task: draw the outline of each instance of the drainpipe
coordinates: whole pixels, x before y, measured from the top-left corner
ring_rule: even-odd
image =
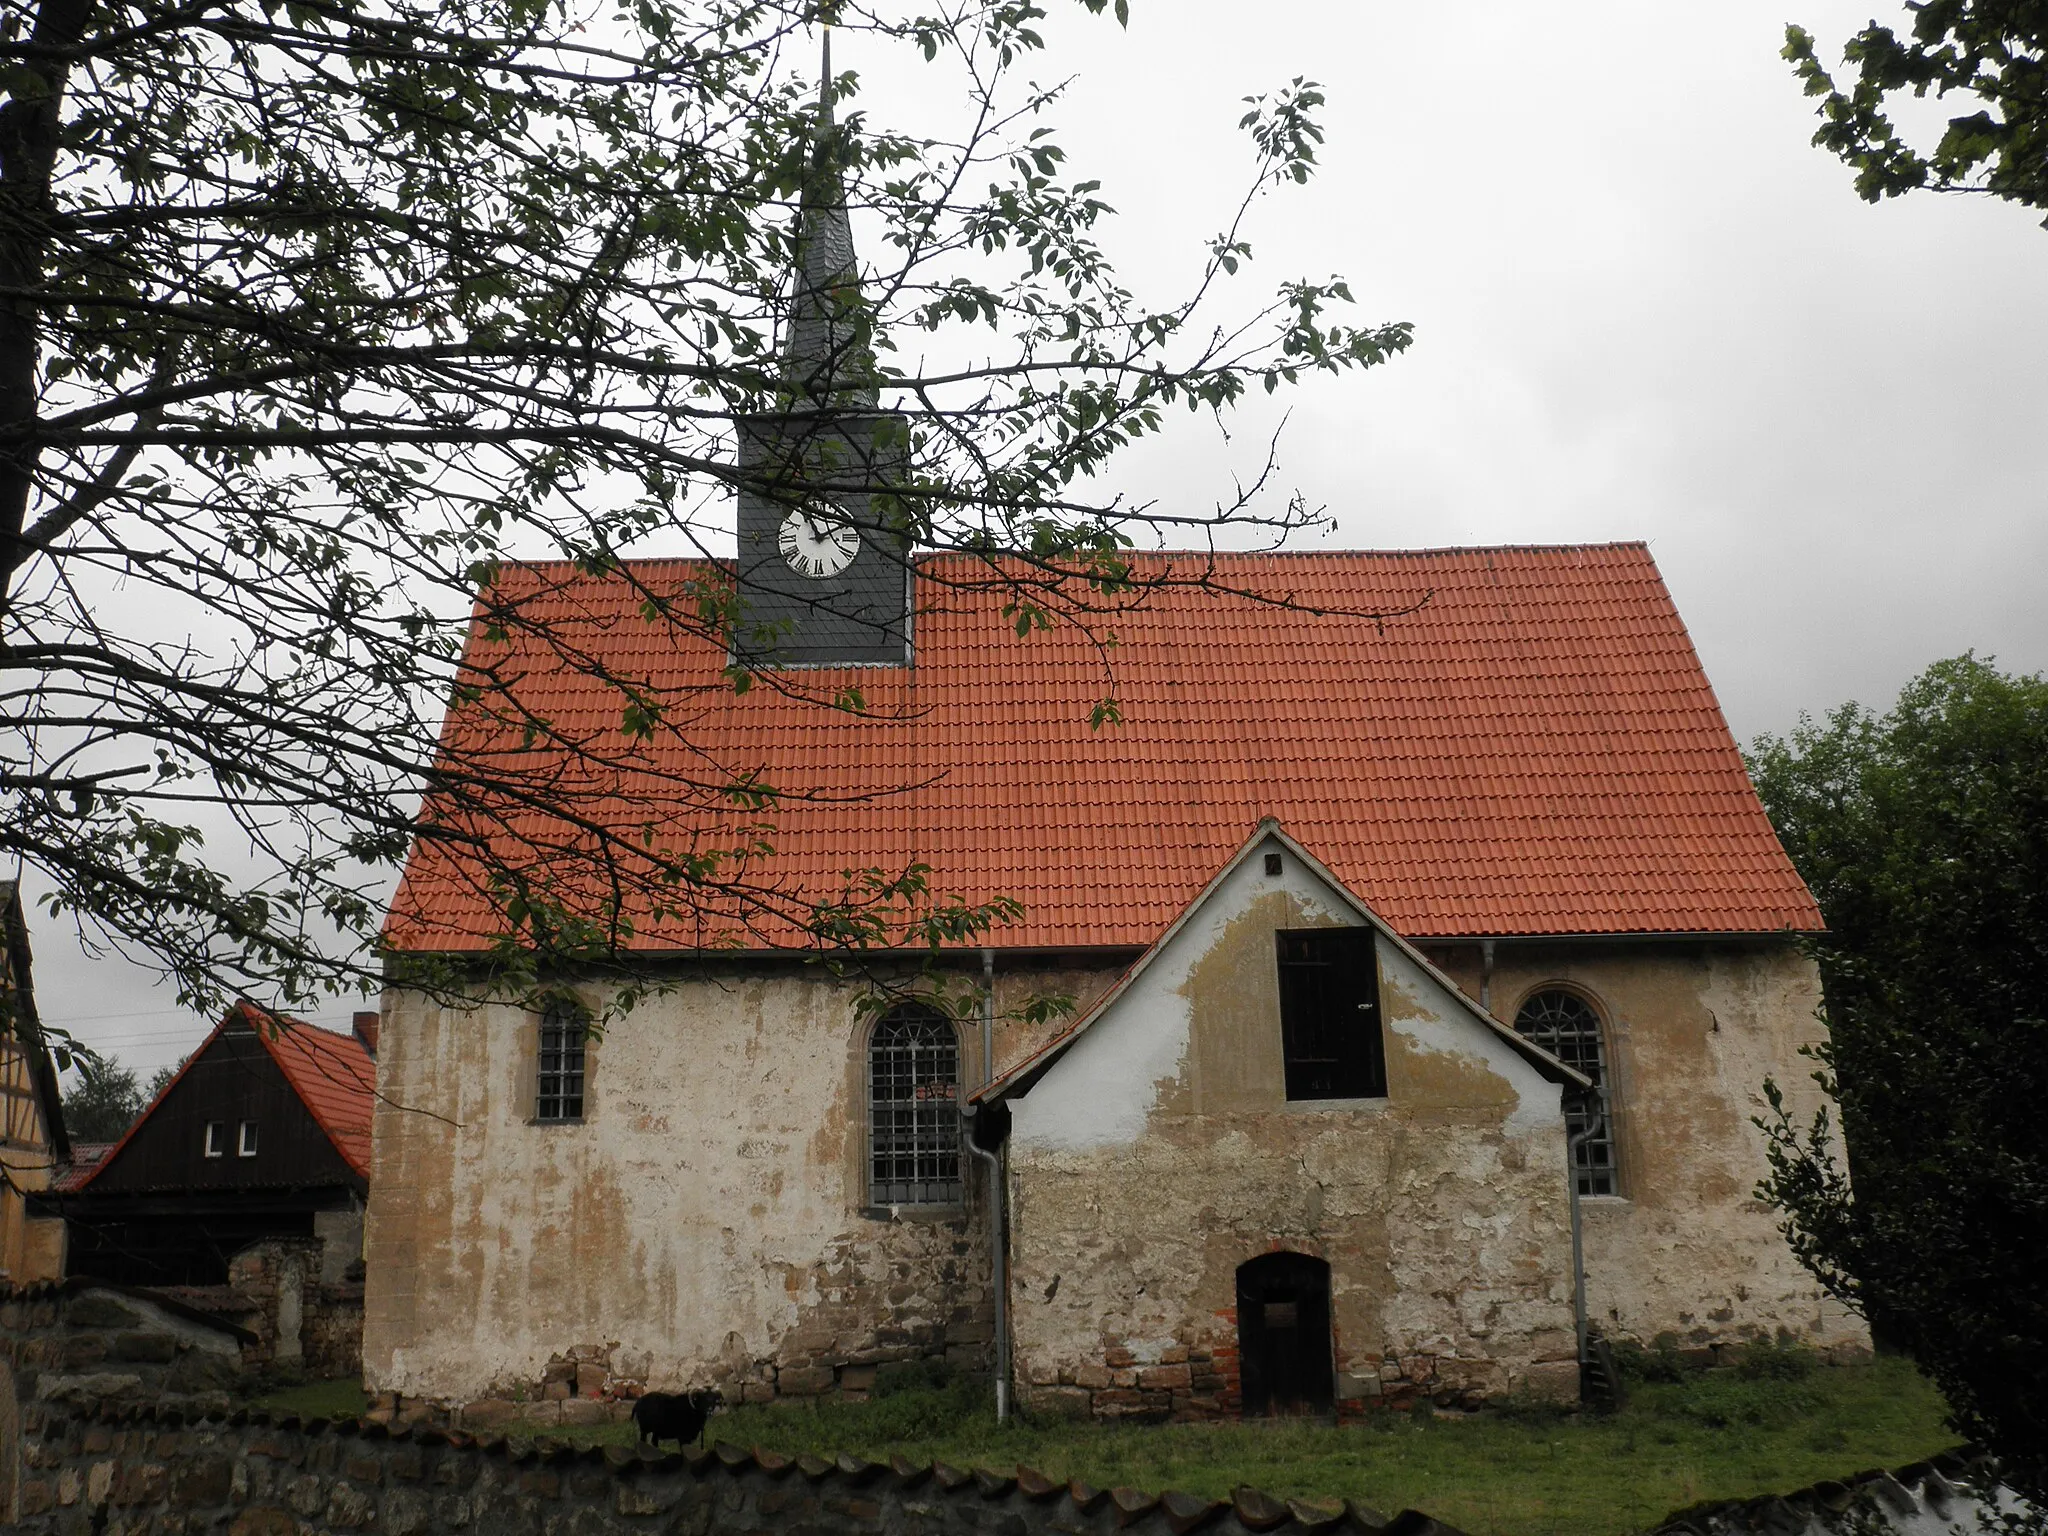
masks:
[[[996,1416],[1000,1424],[1009,1418],[1010,1352],[1008,1313],[1007,1253],[1004,1229],[1005,1185],[1003,1161],[999,1153],[980,1147],[974,1136],[975,1115],[966,1117],[966,1143],[970,1152],[984,1163],[988,1174],[991,1270],[994,1306]],[[993,949],[982,949],[984,996],[982,1004],[982,1076],[984,1088],[993,1081]]]
[[[1577,1152],[1588,1140],[1598,1134],[1604,1125],[1604,1111],[1597,1088],[1590,1094],[1591,1116],[1585,1128],[1567,1139],[1567,1172],[1570,1209],[1575,1322],[1579,1363],[1583,1369],[1588,1359],[1589,1322],[1583,1259],[1582,1212],[1577,1176]]]
[[[1495,961],[1495,939],[1485,938],[1480,941],[1482,963],[1481,1006],[1488,1014],[1492,1014],[1491,985]]]
[[[992,948],[982,948],[981,953],[984,994],[981,1011],[982,1085],[987,1086],[993,1079],[993,1007],[994,961]]]

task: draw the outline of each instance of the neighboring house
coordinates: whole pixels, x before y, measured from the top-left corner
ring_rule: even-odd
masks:
[[[226,1286],[235,1254],[265,1240],[320,1241],[319,1278],[338,1283],[360,1259],[362,1218],[370,1180],[370,1128],[374,1073],[369,1040],[274,1016],[246,1002],[236,1004],[122,1138],[88,1167],[81,1164],[50,1199],[70,1225],[70,1274],[152,1288]]]
[[[64,1223],[32,1215],[30,1201],[51,1184],[59,1165],[72,1155],[62,1115],[60,1087],[37,1014],[28,931],[17,884],[0,881],[0,1282],[22,1284],[59,1278],[64,1272]]]
[[[866,1389],[879,1362],[1013,1345],[1016,1386],[1038,1402],[1101,1413],[1228,1414],[1576,1389],[1572,1223],[1582,1221],[1590,1318],[1610,1334],[1714,1344],[1785,1330],[1822,1346],[1864,1338],[1798,1265],[1752,1191],[1766,1164],[1752,1114],[1767,1075],[1806,1108],[1819,981],[1795,940],[1821,921],[1766,818],[1651,555],[1641,544],[1373,553],[1139,555],[1136,592],[1099,594],[1108,653],[1070,624],[1018,639],[984,568],[962,557],[918,557],[865,500],[835,522],[752,484],[799,429],[826,463],[867,462],[882,434],[844,290],[855,280],[844,212],[829,183],[810,189],[785,367],[797,414],[743,423],[736,567],[647,560],[601,578],[560,563],[507,567],[471,634],[467,666],[509,688],[504,762],[529,747],[518,720],[617,722],[620,680],[688,721],[631,748],[707,788],[662,810],[671,846],[733,835],[718,776],[755,770],[782,795],[766,812],[776,853],[751,871],[793,896],[831,900],[853,871],[929,865],[933,891],[1023,909],[937,965],[992,993],[985,1017],[963,1022],[919,1001],[924,955],[871,953],[835,971],[768,905],[628,906],[627,967],[661,987],[600,1037],[585,1026],[614,983],[575,975],[541,1012],[510,992],[468,1008],[396,983],[384,993],[363,1361],[372,1388],[453,1400],[560,1385],[717,1383],[748,1399]],[[502,934],[488,870],[438,843],[414,855],[385,928],[394,951],[484,959]],[[657,626],[660,603],[735,577],[748,616],[731,649],[767,646],[809,694],[858,689],[862,710],[828,709],[772,685],[732,691],[728,645]],[[496,853],[575,907],[578,834],[525,810]],[[1046,1024],[1019,1005],[1046,991],[1072,994],[1078,1015]],[[1094,727],[1108,660],[1122,723]],[[494,741],[480,712],[449,725]]]

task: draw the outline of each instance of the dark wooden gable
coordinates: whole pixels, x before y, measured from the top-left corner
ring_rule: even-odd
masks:
[[[344,1187],[362,1194],[367,1184],[347,1164],[249,1024],[235,1018],[213,1038],[152,1107],[81,1194],[88,1199],[96,1195]],[[240,1155],[242,1124],[256,1126],[255,1155]],[[207,1124],[218,1123],[220,1156],[206,1156]]]

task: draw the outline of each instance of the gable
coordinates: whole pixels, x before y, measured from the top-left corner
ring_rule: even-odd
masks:
[[[295,1035],[325,1035],[308,1024],[291,1023],[274,1042],[260,1032],[261,1015],[244,1005],[236,1008],[76,1191],[83,1195],[251,1191],[327,1186],[364,1190],[368,1178],[367,1147],[360,1169],[346,1156],[294,1082],[294,1076],[311,1076],[328,1093],[369,1095],[338,1051],[331,1062],[319,1043],[289,1045]],[[240,1128],[245,1121],[256,1126],[256,1154],[240,1155]],[[206,1155],[206,1125],[221,1125],[220,1156]],[[293,1052],[295,1067],[290,1074],[280,1063],[280,1045]]]
[[[27,1168],[15,1168],[10,1177],[16,1182],[40,1183],[50,1160],[68,1158],[71,1148],[63,1117],[57,1073],[39,1020],[28,931],[17,881],[0,881],[0,1147],[7,1153],[31,1153]]]
[[[1488,1019],[1441,974],[1352,897],[1306,849],[1267,822],[1107,997],[1067,1033],[975,1097],[1009,1101],[1015,1145],[1039,1150],[1078,1151],[1133,1144],[1161,1116],[1223,1117],[1279,1112],[1365,1109],[1378,1102],[1494,1117],[1523,1127],[1558,1121],[1560,1083],[1582,1086],[1584,1079]],[[1289,1099],[1282,1055],[1282,1008],[1276,948],[1278,934],[1342,926],[1371,934],[1386,1071],[1384,1100]]]
[[[711,566],[653,561],[601,579],[556,564],[508,568],[492,603],[520,617],[501,641],[474,627],[466,664],[510,690],[502,726],[478,711],[450,722],[455,737],[505,748],[493,772],[533,771],[538,804],[563,782],[558,757],[525,750],[524,720],[575,722],[611,801],[600,813],[622,832],[649,825],[675,850],[739,839],[756,817],[725,798],[732,778],[756,772],[783,796],[765,812],[775,853],[737,872],[746,892],[694,919],[627,902],[634,949],[762,949],[809,942],[774,892],[837,897],[848,869],[930,864],[932,890],[974,902],[1013,897],[1024,914],[973,942],[1011,948],[1144,947],[1189,904],[1260,816],[1276,816],[1398,931],[1408,936],[1772,933],[1819,928],[1819,915],[1767,822],[1680,618],[1645,547],[1630,545],[1377,553],[1140,556],[1137,574],[1166,583],[1123,596],[1087,595],[1118,644],[1105,654],[1072,622],[1018,640],[1000,611],[1009,594],[984,566],[948,556],[918,562],[916,663],[907,669],[813,669],[734,695],[722,645],[648,620],[648,593],[679,595],[720,574]],[[483,895],[491,880],[465,856],[430,840],[410,862],[385,931],[399,949],[479,950],[502,928]],[[521,844],[481,817],[498,857],[603,912],[588,835],[520,808]],[[622,696],[560,660],[554,646],[582,648],[666,709],[676,728],[643,745],[616,734]],[[1091,730],[1089,708],[1113,688],[1123,723]],[[848,687],[866,699],[864,715],[828,707]],[[1376,626],[1358,613],[1415,608]]]

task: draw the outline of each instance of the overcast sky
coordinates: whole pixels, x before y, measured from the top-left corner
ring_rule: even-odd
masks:
[[[1809,145],[1814,112],[1778,53],[1787,19],[1809,26],[1828,53],[1873,13],[1892,20],[1897,0],[1784,0],[1704,6],[1299,0],[1134,0],[1131,30],[1060,12],[1036,78],[1078,77],[1056,120],[1069,151],[1123,215],[1108,242],[1132,285],[1173,284],[1191,269],[1247,164],[1238,100],[1305,74],[1328,90],[1326,154],[1317,180],[1263,204],[1252,231],[1259,280],[1346,274],[1365,320],[1412,320],[1416,346],[1386,367],[1296,391],[1282,443],[1287,478],[1339,518],[1332,548],[1647,539],[1741,741],[1853,698],[1881,705],[1929,661],[1972,649],[2018,671],[2048,670],[2048,235],[2025,210],[1988,200],[1923,195],[1873,207],[1855,199],[1846,168]],[[145,1070],[189,1050],[206,1028],[119,960],[85,961],[67,934],[32,913],[42,1012]],[[1192,423],[1129,456],[1116,478],[1132,494],[1206,506],[1279,418],[1263,400],[1235,424],[1233,445]],[[896,127],[917,126],[916,72],[845,48],[840,62],[865,73],[864,110]],[[346,1006],[315,1018],[345,1025]]]

